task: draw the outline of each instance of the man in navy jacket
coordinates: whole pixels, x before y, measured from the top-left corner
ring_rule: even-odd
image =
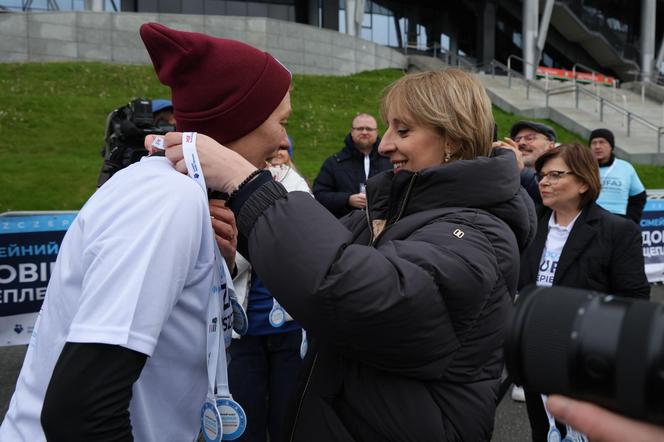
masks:
[[[351,132],[345,137],[345,147],[339,152],[327,158],[314,182],[313,191],[315,198],[332,213],[339,218],[356,209],[363,209],[366,205],[366,199],[364,188],[367,179],[376,174],[392,168],[389,159],[380,155],[377,150],[380,142],[377,131],[377,122],[373,116],[366,114],[359,114],[353,119]]]

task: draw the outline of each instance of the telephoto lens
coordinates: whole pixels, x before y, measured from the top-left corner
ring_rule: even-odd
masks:
[[[505,344],[505,353],[507,369],[514,382],[529,391],[545,394],[559,394],[594,403],[616,412],[636,419],[664,425],[664,306],[650,302],[562,287],[531,287],[521,292],[517,301],[513,320],[509,327]]]

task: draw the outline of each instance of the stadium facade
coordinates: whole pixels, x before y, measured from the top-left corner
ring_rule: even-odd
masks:
[[[308,24],[360,36],[380,44],[412,51],[436,51],[450,57],[460,56],[477,65],[490,63],[494,59],[504,62],[510,55],[517,54],[526,61],[526,72],[532,75],[527,66],[536,65],[568,69],[578,63],[629,82],[637,77],[652,78],[662,64],[664,49],[664,0],[523,0],[474,0],[454,1],[414,0],[409,2],[394,0],[283,0],[255,1],[195,0],[121,0],[121,11],[254,16],[262,16]],[[537,41],[543,35],[545,43],[538,51]]]
[[[436,54],[454,62],[486,67],[494,59],[504,63],[511,55],[513,64],[520,64],[529,79],[535,75],[535,66],[570,69],[577,65],[619,78],[623,82],[635,80],[658,80],[658,74],[664,70],[664,0],[472,0],[454,1],[415,0],[409,1],[387,0],[139,0],[0,0],[0,9],[21,10],[112,10],[125,12],[262,17],[310,25],[364,38],[375,43],[411,53],[426,52]]]

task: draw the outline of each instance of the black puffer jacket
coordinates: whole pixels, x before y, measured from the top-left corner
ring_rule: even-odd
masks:
[[[241,194],[231,207],[238,214],[238,228],[248,242],[248,252],[256,270],[280,303],[302,324],[316,341],[307,354],[308,369],[291,411],[287,441],[398,441],[489,440],[492,432],[497,388],[503,364],[502,347],[504,331],[518,280],[519,253],[529,242],[536,231],[533,203],[521,187],[513,153],[500,149],[495,157],[458,162],[417,172],[386,172],[369,181],[367,191],[370,211],[356,211],[340,222],[304,194],[287,193],[268,180],[247,198]],[[378,224],[385,218],[388,223],[380,235],[373,235],[368,224]]]
[[[349,133],[344,140],[345,146],[342,150],[326,159],[321,168],[318,175],[315,179],[313,187],[313,194],[318,201],[337,217],[346,215],[355,208],[348,205],[348,197],[360,191],[360,185],[366,182],[364,166],[364,156],[355,146]],[[374,144],[370,155],[369,178],[379,173],[394,168],[388,158],[378,154],[378,147],[380,143],[380,137]]]

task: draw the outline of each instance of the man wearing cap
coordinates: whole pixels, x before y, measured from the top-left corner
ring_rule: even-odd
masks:
[[[193,441],[201,429],[201,412],[210,413],[216,393],[224,388],[225,363],[213,364],[216,355],[222,361],[225,353],[219,342],[230,343],[233,322],[230,275],[220,255],[231,265],[235,255],[237,232],[233,215],[222,203],[208,205],[206,186],[176,171],[166,157],[151,155],[117,173],[87,201],[64,238],[7,415],[0,428],[0,441]],[[272,56],[240,42],[173,30],[154,22],[141,26],[140,33],[161,82],[171,87],[178,131],[204,133],[243,154],[255,167],[262,167],[286,136],[283,127],[291,111],[289,96],[291,73]]]
[[[554,129],[547,125],[538,122],[522,120],[517,122],[511,127],[510,136],[501,141],[495,141],[491,146],[511,149],[515,153],[520,174],[521,185],[527,192],[538,209],[543,206],[541,196],[534,166],[537,159],[548,150],[555,147],[556,135]],[[514,385],[511,394],[513,400],[525,403],[525,393],[522,387]]]
[[[353,120],[351,130],[344,140],[345,146],[342,150],[325,160],[314,182],[313,191],[315,198],[332,213],[338,217],[343,216],[355,209],[363,209],[366,205],[366,198],[364,188],[367,179],[376,174],[393,168],[388,158],[381,156],[378,152],[379,140],[376,119],[367,113],[358,114]]]
[[[611,212],[630,219],[639,225],[647,197],[645,189],[632,165],[626,161],[616,158],[614,153],[615,143],[614,135],[609,129],[600,128],[592,131],[589,139],[589,143],[593,156],[598,160],[601,180],[601,191],[597,201],[598,205]]]
[[[521,172],[521,185],[528,193],[537,206],[541,206],[542,202],[534,167],[536,161],[544,152],[555,147],[556,135],[554,129],[547,125],[532,121],[527,121],[523,120],[516,123],[511,127],[510,133],[510,137],[493,143],[493,147],[501,147],[508,148],[514,151],[517,157],[517,162]]]
[[[166,99],[153,99],[151,102],[153,117],[153,124],[158,127],[166,125],[175,126],[176,120],[175,122],[174,111],[173,106],[171,101]]]

